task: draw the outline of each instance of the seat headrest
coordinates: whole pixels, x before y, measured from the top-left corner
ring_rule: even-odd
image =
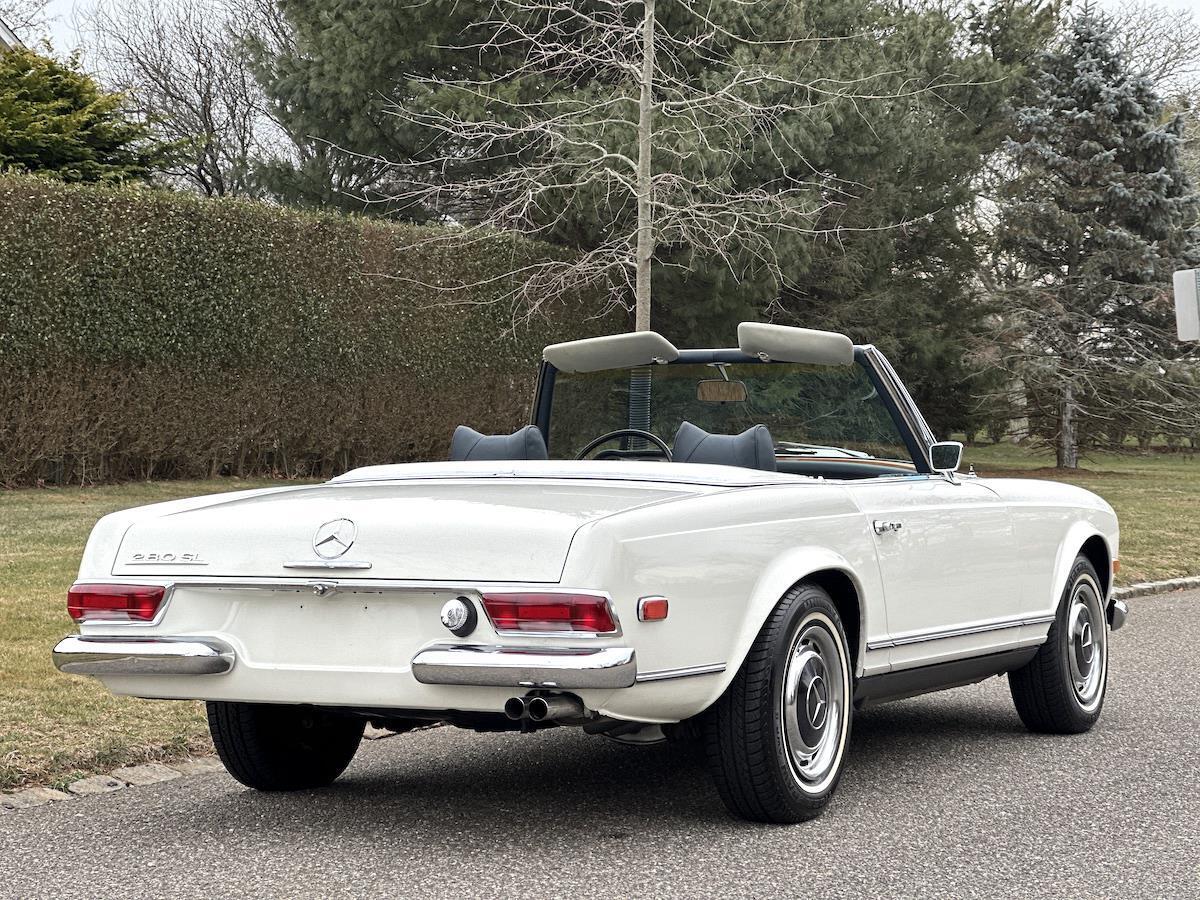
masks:
[[[539,429],[533,425],[527,426],[510,435],[485,435],[469,427],[461,425],[455,429],[451,444],[449,457],[450,461],[487,460],[548,460],[548,453],[545,441]]]
[[[684,420],[680,426],[674,440],[672,455],[673,461],[735,466],[766,471],[777,471],[773,441],[769,431],[764,425],[756,425],[737,435],[713,435]]]

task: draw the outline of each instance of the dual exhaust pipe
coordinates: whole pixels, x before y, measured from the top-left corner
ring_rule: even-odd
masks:
[[[513,697],[506,701],[504,708],[505,715],[512,721],[527,720],[537,723],[584,717],[586,708],[579,699],[570,695],[558,694],[546,696]]]

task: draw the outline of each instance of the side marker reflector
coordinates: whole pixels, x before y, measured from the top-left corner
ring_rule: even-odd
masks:
[[[668,617],[669,605],[667,598],[660,596],[649,596],[638,599],[638,617],[640,621],[659,621],[664,620]]]

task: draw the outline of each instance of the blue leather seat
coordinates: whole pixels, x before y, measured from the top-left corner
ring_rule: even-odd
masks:
[[[675,437],[672,452],[673,461],[735,466],[766,471],[777,471],[773,440],[766,426],[756,425],[737,435],[714,435],[686,421],[680,425]]]
[[[545,441],[539,429],[531,424],[510,435],[486,435],[461,424],[455,429],[450,448],[449,461],[500,460],[548,460],[548,453]]]

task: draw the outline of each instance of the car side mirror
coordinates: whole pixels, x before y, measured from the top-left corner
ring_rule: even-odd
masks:
[[[935,472],[942,474],[951,474],[957,471],[960,467],[964,450],[963,443],[956,441],[944,441],[933,444],[930,448],[930,455],[931,465]]]

